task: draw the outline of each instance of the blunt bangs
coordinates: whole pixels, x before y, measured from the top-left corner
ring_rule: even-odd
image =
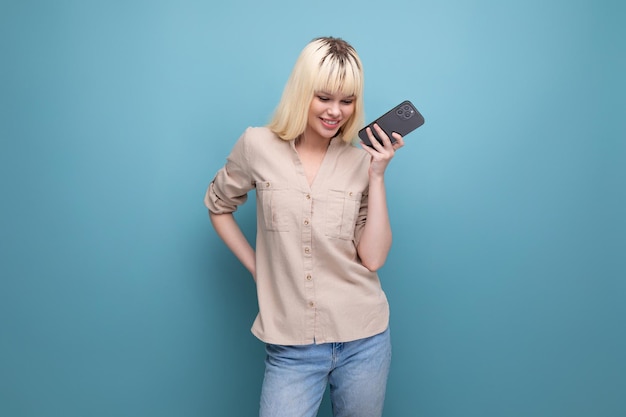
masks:
[[[353,96],[358,97],[362,91],[362,78],[359,65],[352,56],[348,59],[331,55],[327,55],[321,62],[314,85],[315,92],[339,93],[348,96]]]

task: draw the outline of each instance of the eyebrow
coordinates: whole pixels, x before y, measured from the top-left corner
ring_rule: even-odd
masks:
[[[338,94],[335,93],[335,94],[324,91],[317,91],[316,94],[320,94],[328,96],[332,96],[334,97],[338,95]],[[352,94],[353,95],[341,96],[342,99],[348,99],[352,98],[352,99],[356,98],[356,95]]]

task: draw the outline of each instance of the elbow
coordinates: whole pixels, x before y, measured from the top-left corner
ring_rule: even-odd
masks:
[[[366,268],[371,272],[377,272],[385,263],[385,258],[381,258],[383,259],[362,259],[361,261],[362,265]]]
[[[388,253],[389,253],[391,246],[391,238],[386,243],[379,245],[372,246],[360,244],[357,248],[357,251],[361,264],[371,272],[375,272],[382,268],[386,262]]]

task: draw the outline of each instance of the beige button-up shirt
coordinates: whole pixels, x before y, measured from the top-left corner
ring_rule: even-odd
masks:
[[[246,201],[248,192],[255,189],[257,202],[256,273],[259,311],[252,327],[253,334],[266,343],[289,345],[350,341],[378,334],[388,328],[389,306],[377,274],[364,267],[358,258],[356,247],[367,217],[368,170],[371,157],[363,150],[336,138],[332,140],[313,184],[309,186],[293,141],[282,140],[266,127],[247,129],[236,143],[223,168],[218,171],[205,196],[205,204],[212,213],[231,213]]]

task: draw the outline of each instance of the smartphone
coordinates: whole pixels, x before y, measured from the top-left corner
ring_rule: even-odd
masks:
[[[366,131],[367,126],[371,128],[372,133],[378,142],[382,144],[382,139],[380,139],[373,127],[374,123],[378,124],[389,137],[392,143],[396,141],[390,133],[396,132],[404,137],[406,135],[424,124],[424,118],[416,108],[410,101],[405,100],[371,123],[366,126],[357,133],[359,137],[367,146],[372,146]]]

